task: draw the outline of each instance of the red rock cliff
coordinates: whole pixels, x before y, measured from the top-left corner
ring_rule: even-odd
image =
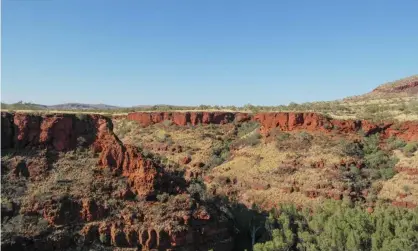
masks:
[[[228,123],[233,122],[235,118],[238,113],[222,112],[136,112],[132,113],[128,113],[127,119],[136,121],[143,126],[150,126],[148,125],[159,123],[165,120],[169,120],[177,125],[184,126],[188,124],[194,125],[201,124],[224,124]],[[245,114],[239,118],[243,120],[243,116],[247,116]]]
[[[261,130],[264,134],[275,128],[278,128],[283,131],[304,130],[314,132],[330,132],[332,131],[344,134],[356,133],[361,130],[363,131],[365,135],[370,135],[375,133],[379,133],[384,137],[396,136],[397,137],[407,141],[414,141],[418,140],[418,121],[409,121],[400,123],[396,125],[393,123],[388,123],[378,124],[363,120],[344,120],[332,119],[316,113],[301,113],[281,112],[279,113],[259,113],[254,116],[254,120],[259,122],[261,125]]]
[[[100,152],[99,163],[100,166],[108,166],[115,172],[127,177],[131,186],[133,192],[137,195],[147,197],[155,195],[155,187],[160,187],[164,189],[182,189],[167,184],[169,178],[164,176],[164,171],[158,171],[159,167],[150,160],[145,160],[135,147],[123,145],[112,131],[112,123],[108,118],[98,115],[87,115],[80,118],[74,115],[62,114],[38,116],[20,113],[13,114],[7,113],[2,113],[2,149],[13,148],[18,149],[31,147],[50,148],[59,151],[63,151],[73,149],[78,146],[91,146],[96,152]]]
[[[317,113],[307,112],[308,113],[288,112],[270,112],[253,114],[245,113],[215,112],[135,112],[128,114],[127,119],[136,121],[143,126],[147,126],[169,120],[178,125],[184,126],[188,124],[194,125],[201,124],[222,124],[235,122],[238,123],[251,120],[259,122],[261,126],[261,133],[266,134],[272,130],[277,128],[284,131],[304,130],[314,132],[328,132],[332,131],[344,134],[356,133],[361,130],[367,135],[375,133],[381,133],[384,137],[395,136],[407,141],[413,141],[418,140],[418,121],[408,121],[395,125],[391,123],[378,124],[362,120],[341,120],[329,118]]]
[[[185,193],[186,184],[183,177],[174,176],[163,168],[149,159],[145,159],[135,147],[123,145],[112,131],[112,124],[109,118],[98,115],[88,115],[81,117],[65,114],[60,114],[39,116],[20,113],[2,113],[2,149],[47,148],[57,151],[67,151],[79,146],[90,147],[95,151],[100,153],[98,165],[105,167],[109,167],[114,173],[127,177],[129,187],[136,195],[147,199],[154,198],[157,192],[166,192],[172,194]],[[184,216],[185,224],[189,224],[187,231],[173,233],[166,230],[157,231],[152,228],[146,229],[134,229],[128,217],[122,221],[111,222],[107,225],[96,226],[94,221],[103,217],[106,213],[105,209],[89,200],[80,201],[69,198],[63,198],[58,201],[50,200],[43,205],[43,217],[52,225],[72,224],[74,222],[92,222],[83,228],[86,241],[97,241],[100,234],[110,236],[112,246],[130,246],[135,247],[139,244],[146,249],[157,249],[177,247],[189,247],[195,250],[201,246],[211,245],[215,239],[221,245],[225,247],[220,250],[231,250],[232,236],[228,226],[222,225],[216,220],[217,214],[205,212],[190,208],[189,215]],[[51,243],[38,243],[37,240],[28,239],[20,243],[26,247],[33,245],[50,245]],[[13,243],[9,250],[19,249],[19,243]],[[144,207],[155,202],[149,202]],[[186,203],[189,208],[191,203]],[[151,214],[148,218],[154,217]]]

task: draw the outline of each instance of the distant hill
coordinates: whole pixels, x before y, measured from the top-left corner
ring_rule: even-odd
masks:
[[[349,97],[343,100],[349,101],[352,100],[375,99],[393,98],[410,97],[418,97],[418,75],[413,75],[413,76],[386,83],[379,86],[370,92],[362,95]]]
[[[48,109],[48,106],[39,104],[29,103],[25,103],[21,101],[16,103],[11,104],[1,103],[1,109],[16,110],[41,110]]]
[[[91,104],[73,103],[69,103],[53,105],[44,105],[40,104],[28,103],[20,101],[20,102],[15,103],[11,104],[1,103],[1,108],[3,109],[14,110],[107,110],[122,109],[125,107],[121,107],[103,104]]]
[[[105,110],[120,109],[123,107],[109,105],[105,104],[91,104],[73,103],[64,103],[66,104],[61,104],[48,106],[49,109],[64,110]]]

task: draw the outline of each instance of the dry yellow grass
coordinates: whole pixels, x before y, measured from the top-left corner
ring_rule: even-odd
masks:
[[[230,125],[220,126],[210,126],[204,125],[191,128],[174,126],[164,126],[162,123],[153,125],[146,127],[141,127],[137,122],[124,119],[113,121],[115,134],[126,144],[141,146],[145,149],[148,149],[165,157],[171,161],[177,163],[181,163],[181,160],[190,155],[192,159],[191,165],[198,162],[207,163],[212,155],[211,150],[220,141],[215,138],[220,137],[228,133]],[[184,149],[180,152],[174,151],[161,151],[150,148],[154,145],[162,145],[167,143],[169,147],[180,146]],[[162,135],[167,135],[167,142],[161,141]]]
[[[404,201],[414,202],[412,203],[418,204],[418,176],[414,175],[410,175],[406,172],[401,172],[397,174],[391,179],[387,181],[382,182],[383,187],[379,194],[379,198],[384,199],[396,200],[400,200],[399,194],[405,194],[408,196],[401,199]],[[418,169],[418,153],[416,152],[413,156],[409,157],[405,156],[400,150],[395,150],[394,154],[399,160],[396,167],[409,168],[413,168]]]
[[[383,187],[378,196],[379,199],[399,200],[411,202],[418,204],[418,180],[417,176],[409,175],[404,172],[400,172],[391,179],[382,183]],[[405,194],[408,195],[404,198],[400,198],[398,194]]]
[[[394,153],[394,154],[399,160],[399,162],[397,164],[398,167],[417,168],[418,170],[418,152],[416,152],[410,157],[407,156],[399,150],[395,150]],[[418,178],[417,179],[418,181]]]
[[[336,155],[330,153],[318,154],[319,146],[313,146],[309,151],[303,152],[279,151],[273,142],[268,144],[261,144],[255,147],[246,147],[235,152],[231,160],[213,169],[211,173],[215,178],[220,177],[227,177],[231,179],[236,179],[238,183],[240,201],[247,204],[258,203],[267,207],[285,202],[290,202],[298,204],[317,203],[323,200],[323,198],[309,199],[304,193],[305,190],[314,190],[320,187],[337,187],[341,184],[334,179],[334,175],[335,171],[329,168],[314,168],[310,167],[310,163],[324,159],[328,165],[340,162],[340,158]],[[301,161],[301,166],[286,173],[286,163],[297,158]],[[299,191],[295,191],[291,193],[284,192],[283,190],[293,186],[298,187]],[[259,189],[258,185],[264,186],[268,184],[269,189]]]

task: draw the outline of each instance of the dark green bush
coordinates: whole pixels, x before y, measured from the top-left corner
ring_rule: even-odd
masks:
[[[343,155],[351,156],[352,157],[356,157],[360,158],[364,156],[364,153],[362,148],[360,144],[356,142],[348,142],[350,143],[343,142],[342,145],[342,151]]]
[[[403,250],[412,251],[418,249],[418,210],[410,211],[400,208],[381,206],[376,207],[372,213],[370,213],[360,206],[350,207],[341,203],[333,202],[328,202],[315,209],[313,214],[309,210],[299,211],[295,210],[294,206],[281,206],[278,215],[273,215],[268,221],[270,226],[265,228],[269,233],[269,240],[263,243],[259,243],[254,246],[254,251],[291,250],[319,250],[323,251],[346,250],[354,250],[373,251],[382,250],[386,251],[395,250]]]
[[[202,181],[198,180],[193,180],[192,182],[187,189],[187,190],[192,198],[199,200],[206,200],[207,198],[206,187],[204,183]]]
[[[363,141],[363,150],[366,155],[369,154],[371,154],[377,152],[379,149],[379,135],[377,134],[375,134],[368,137],[365,137]]]
[[[389,156],[388,154],[381,150],[376,151],[376,152],[368,154],[364,157],[367,167],[375,169],[393,168],[394,167],[398,160],[394,158]]]

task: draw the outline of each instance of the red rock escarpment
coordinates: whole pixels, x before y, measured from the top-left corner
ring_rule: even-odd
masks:
[[[397,137],[407,141],[414,141],[418,140],[418,121],[407,121],[396,125],[392,123],[387,123],[379,124],[364,120],[344,120],[332,119],[316,113],[290,113],[282,112],[280,113],[259,113],[254,116],[254,120],[257,121],[261,124],[261,132],[265,134],[271,130],[277,128],[284,131],[304,130],[314,132],[330,132],[332,131],[344,134],[356,133],[361,130],[367,136],[375,133],[379,133],[384,137],[396,136]]]
[[[168,120],[172,121],[176,125],[184,126],[188,124],[194,125],[203,124],[224,124],[233,122],[235,118],[238,118],[240,122],[241,122],[249,118],[248,114],[242,113],[220,112],[136,112],[128,114],[127,119],[131,120],[136,121],[143,126],[147,126],[158,123]]]
[[[235,122],[256,121],[261,124],[261,134],[267,134],[272,130],[277,128],[283,131],[287,131],[304,130],[312,132],[330,132],[332,131],[344,134],[349,134],[356,133],[361,130],[367,135],[376,133],[380,133],[385,137],[395,136],[407,141],[413,141],[418,140],[418,121],[407,121],[396,125],[391,123],[378,124],[363,120],[342,120],[329,118],[317,113],[307,112],[308,113],[288,112],[270,112],[253,114],[245,113],[215,112],[135,112],[128,114],[127,119],[136,121],[143,126],[147,126],[169,120],[177,125],[184,126],[188,124],[194,125],[201,124],[223,124]]]
[[[147,197],[155,195],[155,189],[164,189],[168,192],[180,191],[182,186],[169,181],[175,177],[167,176],[162,169],[150,160],[145,160],[135,147],[123,145],[112,131],[112,123],[108,118],[98,115],[87,115],[80,119],[76,115],[62,114],[38,116],[20,113],[13,114],[7,113],[2,113],[2,149],[13,148],[19,149],[31,147],[51,148],[58,151],[70,150],[78,146],[91,146],[96,152],[100,152],[99,165],[110,167],[112,171],[127,177],[132,190],[136,194],[140,196]]]
[[[144,158],[135,147],[123,145],[112,131],[112,123],[108,118],[98,115],[87,115],[80,118],[74,115],[60,114],[39,116],[20,113],[2,113],[2,149],[45,148],[57,151],[64,151],[73,149],[78,146],[91,147],[95,152],[100,152],[99,165],[110,168],[114,173],[127,177],[129,189],[139,197],[154,198],[157,192],[162,193],[179,194],[184,192],[187,184],[183,177],[179,177],[168,172],[162,167],[150,160]],[[200,246],[210,245],[216,240],[223,238],[219,243],[225,246],[219,250],[232,250],[231,233],[228,226],[219,225],[216,219],[216,213],[199,212],[193,209],[187,219],[188,230],[181,232],[171,232],[164,228],[162,232],[146,228],[136,229],[126,220],[119,225],[110,221],[110,225],[98,226],[86,232],[86,240],[91,237],[96,241],[102,234],[110,235],[110,246],[134,247],[140,245],[146,249],[157,249],[177,247],[193,247],[193,250],[198,250]],[[43,203],[36,203],[29,210],[35,212],[43,210],[42,216],[52,225],[65,225],[83,222],[92,222],[102,219],[108,214],[108,209],[88,198],[81,200],[66,197],[49,200]],[[27,248],[40,245],[38,250],[50,250],[44,247],[57,244],[41,238],[23,239],[18,242],[5,243],[2,247],[6,250],[20,250],[20,244]],[[70,244],[64,244],[60,241],[59,245],[64,245],[55,250],[61,250]],[[149,202],[144,207],[150,206],[155,202]]]

